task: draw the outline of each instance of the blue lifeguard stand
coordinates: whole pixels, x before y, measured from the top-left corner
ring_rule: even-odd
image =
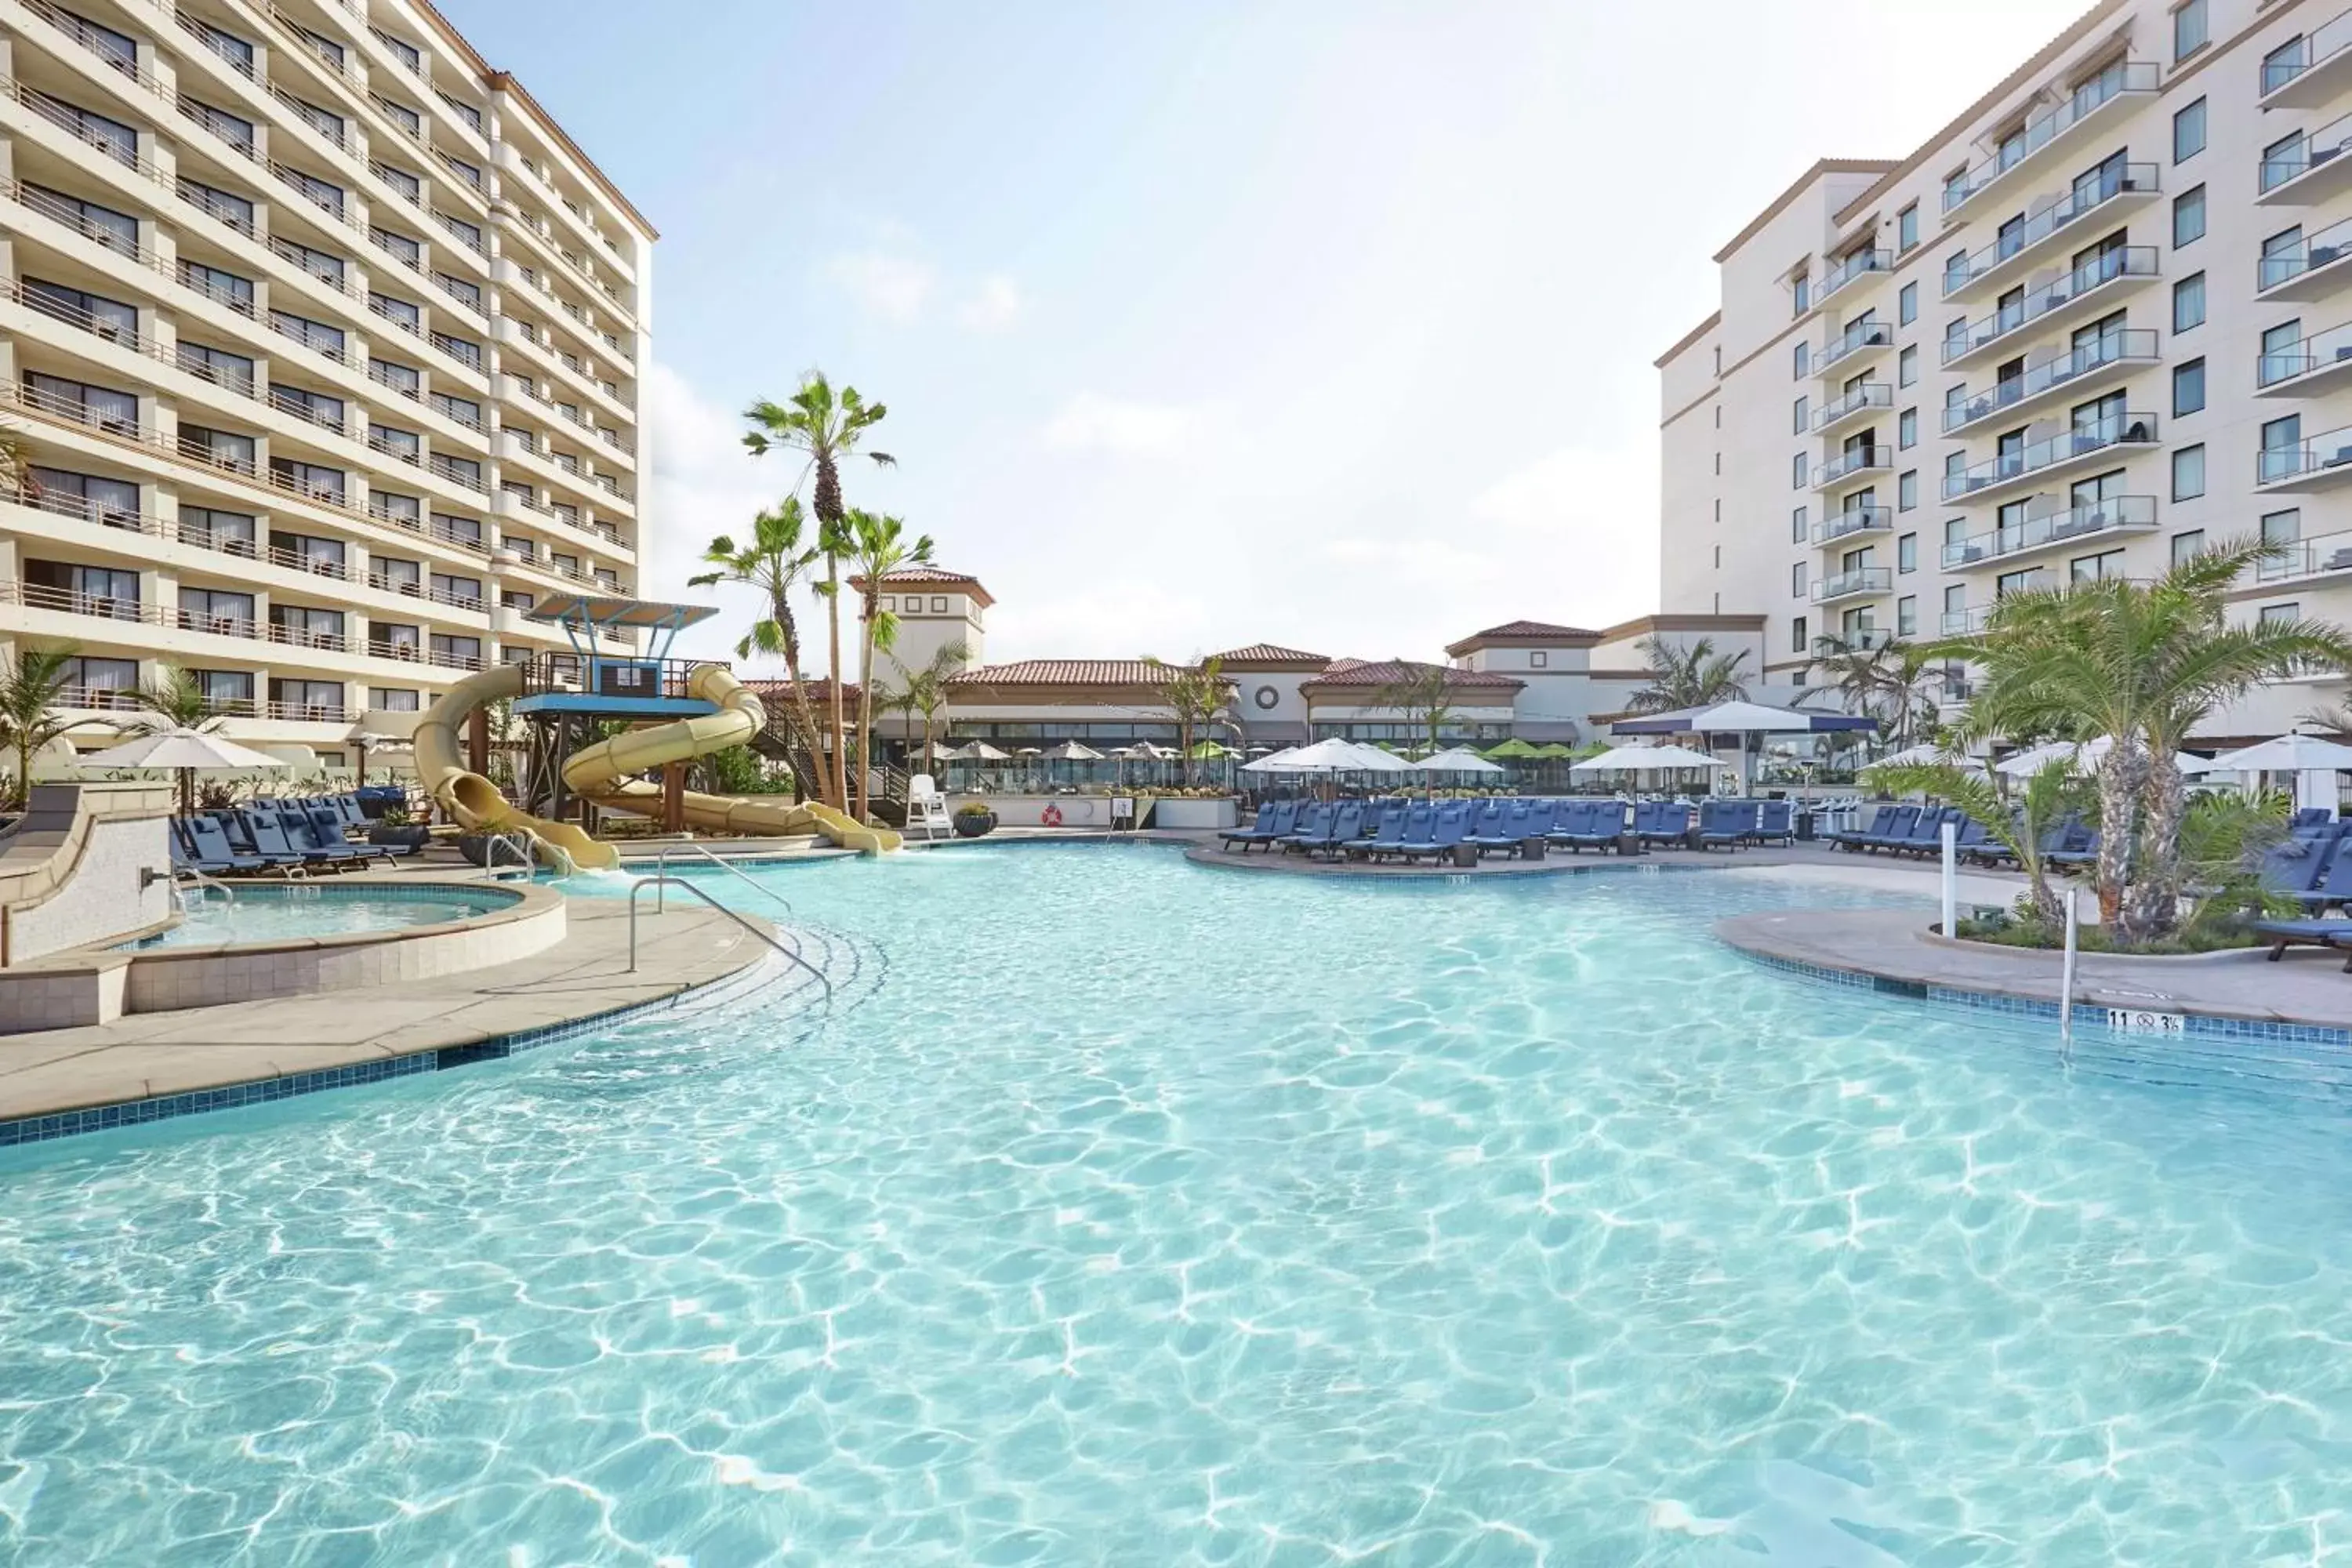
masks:
[[[578,803],[567,799],[561,772],[564,759],[593,742],[601,721],[667,721],[716,712],[716,704],[689,693],[688,680],[697,665],[709,661],[670,658],[677,632],[718,614],[717,607],[569,593],[548,598],[526,612],[525,619],[561,629],[571,651],[537,653],[524,663],[520,694],[513,700],[513,712],[530,726],[529,760],[523,787],[527,809],[560,820]],[[626,647],[624,634],[631,630],[647,633],[643,651]]]

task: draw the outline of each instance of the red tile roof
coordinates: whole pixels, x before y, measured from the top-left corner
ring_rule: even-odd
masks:
[[[1259,643],[1226,651],[1214,656],[1226,665],[1258,666],[1291,664],[1310,665],[1319,668],[1329,663],[1329,657],[1267,643]]]
[[[1489,689],[1496,691],[1517,690],[1526,683],[1509,676],[1407,660],[1370,661],[1352,659],[1335,660],[1318,677],[1303,684],[1302,690],[1321,688],[1377,688],[1391,686],[1441,668],[1447,677],[1446,686],[1454,689]]]
[[[980,686],[1160,685],[1167,671],[1139,659],[1036,659],[986,666],[951,677],[949,684],[959,687]]]
[[[959,587],[985,608],[993,605],[992,597],[975,577],[949,569],[929,565],[903,566],[884,574],[882,582],[885,586],[908,584],[929,584]],[[863,588],[863,577],[854,577],[849,580],[854,587]]]
[[[1525,619],[1518,619],[1484,629],[1446,646],[1447,656],[1457,658],[1473,651],[1497,647],[1539,647],[1560,643],[1580,643],[1588,647],[1601,640],[1604,634],[1590,629]]]
[[[1522,619],[1509,622],[1472,634],[1475,637],[1596,637],[1601,634],[1589,629]]]

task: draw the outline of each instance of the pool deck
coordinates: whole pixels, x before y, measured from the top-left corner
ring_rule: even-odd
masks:
[[[627,904],[620,899],[570,899],[564,940],[531,957],[406,985],[364,987],[310,995],[128,1016],[112,1024],[20,1034],[0,1038],[0,1121],[260,1081],[496,1041],[667,999],[731,976],[762,961],[772,950],[724,915],[679,897],[656,915],[649,897],[643,900],[637,971],[629,973]],[[452,868],[437,863],[417,872],[446,881]]]

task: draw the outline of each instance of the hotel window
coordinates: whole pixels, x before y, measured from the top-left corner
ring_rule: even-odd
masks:
[[[2170,563],[2176,567],[2185,564],[2200,554],[2203,550],[2206,537],[2203,530],[2190,530],[2173,535],[2170,541]]]
[[[1902,637],[1909,637],[1916,634],[1916,596],[1906,595],[1898,598],[1896,605],[1896,616],[1895,635]]]
[[[2261,450],[2258,472],[2258,483],[2272,483],[2302,471],[2305,462],[2300,433],[2300,415],[2290,415],[2263,423],[2260,428]]]
[[[1896,219],[1898,254],[1907,251],[1919,244],[1918,209],[1916,202],[1903,208]]]
[[[2172,500],[2177,502],[2196,499],[2206,493],[2205,447],[2201,443],[2177,449],[2172,455]]]
[[[1791,512],[1791,542],[1801,544],[1806,542],[1808,535],[1808,508],[1799,507]]]
[[[419,712],[419,692],[413,689],[396,689],[371,688],[369,693],[369,706],[374,710],[392,712]]]
[[[2173,205],[2172,244],[2177,250],[2203,237],[2206,231],[2205,188],[2200,185],[2176,198]]]
[[[2173,160],[2176,164],[2186,163],[2207,146],[2207,100],[2200,99],[2176,112],[2173,118]]]
[[[1801,379],[1808,374],[1810,360],[1810,344],[1801,338],[1792,347],[1792,378]],[[1720,374],[1719,348],[1718,350],[1717,374]]]
[[[1897,542],[1896,557],[1898,574],[1912,574],[1917,570],[1917,536],[1914,533],[1900,536]]]
[[[44,92],[20,86],[26,106],[83,142],[126,165],[137,166],[137,128],[104,116]]]
[[[2260,538],[2265,545],[2290,544],[2300,541],[2300,509],[2290,509],[2263,515],[2260,520]]]
[[[2124,550],[2117,548],[2087,556],[2074,558],[2069,563],[2069,581],[2077,584],[2118,579],[2124,575]]]
[[[2187,0],[2173,11],[2173,59],[2178,63],[2205,47],[2210,36],[2208,0]]]
[[[370,229],[371,241],[412,269],[421,269],[422,242],[410,236],[372,226]]]
[[[1811,294],[1809,272],[1800,272],[1791,279],[1792,301],[1792,316],[1801,316],[1811,309]]]
[[[931,600],[931,609],[933,613],[946,613],[948,609],[948,600],[946,596],[934,596]]]
[[[2300,619],[2299,603],[2290,602],[2264,606],[2259,611],[2258,623],[2264,626],[2290,625]]]
[[[1791,597],[1803,598],[1805,590],[1806,572],[1805,563],[1798,562],[1791,564]]]
[[[253,280],[231,272],[183,259],[178,263],[180,282],[213,300],[248,317],[253,314],[255,286]]]
[[[1790,651],[1794,653],[1804,653],[1808,651],[1808,625],[1806,616],[1800,616],[1792,618],[1791,629]]]
[[[1897,510],[1902,511],[1915,510],[1918,503],[1918,475],[1916,469],[1904,471],[1897,479]]]
[[[1807,476],[1807,461],[1805,454],[1801,451],[1792,455],[1791,467],[1791,476],[1792,489],[1801,489],[1805,487]]]
[[[1904,409],[1898,416],[1898,448],[1906,449],[1917,445],[1917,409]]]
[[[1529,666],[1533,668],[1548,668],[1548,652],[1537,650],[1529,653]]]
[[[1916,344],[1903,348],[1898,355],[1897,369],[1897,386],[1906,387],[1915,384],[1918,377],[1919,349]]]
[[[1916,280],[1903,286],[1898,292],[1898,325],[1908,325],[1916,321],[1918,313],[1917,298],[1917,284]]]
[[[2206,405],[2205,377],[2205,360],[2201,357],[2174,367],[2172,415],[2177,418],[2201,411]]]
[[[180,508],[177,533],[181,542],[250,558],[256,553],[257,519],[252,515],[184,505]]]
[[[1795,399],[1792,407],[1792,422],[1793,433],[1801,436],[1806,433],[1810,420],[1810,397],[1801,395]]]
[[[2177,334],[2190,331],[2206,321],[2205,275],[2200,271],[2177,282],[2173,289],[2172,330]]]

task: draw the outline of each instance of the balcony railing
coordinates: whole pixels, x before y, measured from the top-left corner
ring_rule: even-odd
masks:
[[[1866,505],[1828,514],[1813,526],[1811,538],[1815,544],[1825,544],[1860,533],[1892,530],[1895,515],[1892,509],[1882,505]]]
[[[316,630],[301,626],[272,622],[268,625],[266,640],[273,643],[322,651],[341,652],[348,650],[348,638],[344,633]]]
[[[1892,468],[1895,458],[1894,448],[1874,445],[1853,447],[1817,466],[1812,472],[1811,482],[1814,489],[1837,483],[1855,475]]]
[[[1830,658],[1847,653],[1876,651],[1891,646],[1895,638],[1892,628],[1864,626],[1817,636],[1812,639],[1811,651],[1815,658]]]
[[[2308,236],[2290,248],[2259,258],[2257,293],[2274,289],[2308,272],[2324,268],[2352,254],[2352,218],[2347,218]]]
[[[185,607],[174,609],[171,623],[182,630],[257,641],[261,626],[248,616],[241,616],[218,614]]]
[[[1892,569],[1882,567],[1864,567],[1852,569],[1822,577],[1812,586],[1811,596],[1812,602],[1821,603],[1863,594],[1883,594],[1892,591]]]
[[[266,704],[266,716],[273,720],[335,724],[349,722],[349,710],[340,702],[297,702],[272,699]]]
[[[2352,426],[2316,435],[2296,446],[2267,448],[2258,454],[2257,485],[2277,485],[2313,476],[2342,469],[2341,478],[2352,479]]]
[[[1943,480],[1942,494],[1944,500],[1960,500],[1982,490],[2014,481],[2092,455],[2124,447],[2155,444],[2158,420],[2152,414],[2128,412],[2105,416],[1973,466]]]
[[[79,494],[26,485],[12,491],[0,491],[0,498],[20,506],[99,526],[160,538],[166,531],[162,519],[142,512],[105,506]]]
[[[115,37],[54,5],[47,0],[23,0],[27,10],[61,32],[118,73],[132,79],[152,83],[152,79],[141,71],[134,52],[124,53]]]
[[[2352,114],[2347,114],[2298,137],[2288,149],[2261,160],[2258,166],[2258,194],[2270,193],[2339,158],[2352,147]]]
[[[1830,338],[1813,354],[1811,368],[1811,374],[1820,374],[1840,363],[1864,350],[1891,346],[1895,338],[1892,325],[1874,320],[1857,322],[1843,332]]]
[[[170,7],[173,21],[208,51],[240,75],[253,79],[255,72],[253,61],[236,54],[227,41],[216,36],[190,14],[174,6]]]
[[[1853,283],[1874,273],[1885,273],[1893,269],[1894,253],[1888,249],[1865,248],[1850,256],[1824,275],[1813,297],[1813,304],[1818,307]],[[617,353],[620,347],[615,338],[610,343]]]
[[[2103,172],[2096,180],[2072,191],[2049,208],[2032,215],[2014,231],[1946,268],[1941,292],[1948,299],[2016,258],[2125,195],[2156,194],[2160,190],[2158,164],[2127,163],[2117,170]]]
[[[2345,323],[2304,339],[2290,348],[2257,356],[2257,387],[2267,389],[2309,374],[2322,367],[2352,361],[2352,323]]]
[[[266,559],[274,565],[308,575],[325,577],[339,581],[349,581],[351,575],[346,561],[340,557],[295,550],[273,544],[266,547]]]
[[[1971,636],[1982,631],[1989,623],[1993,606],[1980,605],[1942,612],[1939,620],[1939,635],[1948,637]]]
[[[2108,531],[2155,527],[2158,500],[2152,496],[2122,496],[2075,506],[1947,544],[1943,550],[1943,566],[1950,570]]]
[[[2154,330],[2126,329],[2106,332],[2070,353],[2029,367],[2021,374],[1998,381],[1992,389],[1943,410],[1942,430],[1948,435],[2074,381],[2096,369],[2133,362],[2153,363],[2158,358],[2158,335]]]
[[[0,604],[15,604],[26,607],[113,621],[153,625],[164,624],[160,607],[131,597],[96,595],[37,584],[18,579],[0,580]]]
[[[79,212],[65,205],[44,192],[0,175],[0,195],[70,229],[93,243],[116,253],[132,258],[152,268],[158,265],[156,251],[139,243],[135,232],[128,237],[119,230],[95,223]]]
[[[2352,531],[2341,531],[2296,541],[2281,547],[2281,553],[2257,561],[2253,574],[2256,582],[2279,583],[2337,572],[2352,572]]]
[[[2158,252],[2154,247],[2126,247],[2105,252],[2060,279],[2029,294],[2023,300],[1963,325],[1942,340],[1941,362],[1947,365],[2023,328],[2069,304],[2089,291],[2126,277],[2153,279],[2158,275]]]
[[[449,483],[478,493],[488,494],[487,483],[479,472],[478,465],[469,460],[460,461],[435,454],[428,458],[426,465],[430,471]]]
[[[2289,86],[2316,67],[2330,62],[2352,45],[2352,12],[2347,12],[2312,30],[2309,34],[2276,49],[2263,61],[2260,92],[2265,98]]]
[[[1880,382],[1866,382],[1832,402],[1826,404],[1812,416],[1811,428],[1818,433],[1854,414],[1872,409],[1891,409],[1894,389],[1890,384]]]
[[[2029,120],[2019,137],[1972,167],[1943,189],[1942,208],[1948,216],[2104,105],[2126,93],[2154,93],[2159,86],[2160,68],[2153,61],[2119,61],[2074,90],[2066,100]]]

